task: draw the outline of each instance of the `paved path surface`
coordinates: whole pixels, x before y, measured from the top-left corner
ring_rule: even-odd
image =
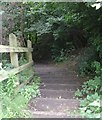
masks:
[[[46,64],[37,64],[39,65],[35,65],[35,69],[37,74],[41,77],[42,82],[40,88],[41,96],[35,99],[32,98],[29,105],[30,105],[30,109],[32,113],[34,118],[79,118],[79,116],[78,114],[74,114],[73,111],[78,108],[79,104],[79,101],[74,98],[74,94],[76,89],[80,87],[80,81],[78,77],[74,71],[71,71],[67,69],[69,68],[54,65]]]

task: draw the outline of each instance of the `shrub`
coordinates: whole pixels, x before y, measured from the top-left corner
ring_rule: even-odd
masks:
[[[100,35],[98,35],[90,38],[92,42],[92,44],[98,53],[99,55],[100,61],[102,58],[102,36]]]
[[[92,47],[87,47],[89,48],[86,48],[82,56],[80,57],[78,65],[78,69],[79,73],[83,76],[84,75],[93,75],[94,74],[94,70],[92,65],[91,67],[91,63],[95,61],[95,60],[99,60],[98,59],[97,51]]]
[[[26,85],[22,88],[18,90],[17,85],[17,79],[16,75],[10,75],[8,79],[1,82],[0,83],[0,99],[1,97],[0,101],[2,104],[2,106],[0,104],[1,109],[2,108],[2,112],[0,114],[0,118],[12,118],[31,117],[31,115],[29,111],[28,109],[27,111],[27,105],[29,101],[32,98],[30,97],[35,97],[39,95],[40,95],[39,89],[40,79],[40,78],[36,76],[35,75],[33,79],[34,79],[31,84],[28,84]],[[24,72],[19,73],[20,83],[22,83],[25,79],[26,81],[31,74],[32,74],[30,70],[30,68],[28,72],[28,67],[27,70],[22,71]],[[6,74],[6,70],[9,70],[13,68],[11,64],[3,64],[4,68],[3,69],[1,65],[0,68],[0,74],[4,73],[5,72]],[[24,64],[26,61],[27,60],[22,61],[21,59],[20,64]]]
[[[82,115],[83,117],[90,118],[100,118],[100,115],[102,111],[102,107],[100,103],[101,102],[102,92],[102,88],[101,84],[102,80],[102,66],[99,62],[95,61],[91,64],[94,69],[95,74],[94,78],[89,80],[82,85],[82,90],[79,90],[79,89],[75,92],[75,96],[79,97],[83,97],[82,98],[80,101],[80,109],[79,107],[80,115]]]
[[[53,56],[55,55],[52,56],[55,62],[60,62],[67,61],[69,59],[67,55],[66,56],[66,52],[62,49],[60,52],[60,55]]]

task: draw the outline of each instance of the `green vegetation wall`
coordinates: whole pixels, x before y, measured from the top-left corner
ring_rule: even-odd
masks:
[[[35,61],[42,59],[54,58],[61,55],[61,51],[63,51],[65,55],[66,54],[73,50],[82,48],[86,46],[91,46],[89,45],[95,44],[93,45],[97,50],[97,46],[99,48],[98,52],[100,52],[101,47],[100,40],[97,44],[94,39],[90,39],[91,36],[96,36],[96,40],[97,38],[98,40],[97,35],[101,36],[102,34],[102,8],[101,8],[97,10],[89,5],[88,3],[63,3],[65,2],[57,3],[50,2],[48,3],[39,3],[29,2],[21,3],[17,2],[7,3],[2,3],[2,4],[4,12],[3,15],[4,16],[3,21],[3,39],[7,39],[8,34],[12,32],[16,34],[19,39],[19,40],[23,46],[26,46],[26,40],[29,39],[33,42],[34,51],[33,53],[33,57]],[[101,53],[99,53],[100,58],[101,57]]]

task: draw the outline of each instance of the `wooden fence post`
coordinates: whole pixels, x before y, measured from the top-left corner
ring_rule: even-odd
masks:
[[[30,63],[32,60],[32,52],[30,50],[27,54],[27,58]],[[30,40],[29,41],[28,39],[27,44],[28,49],[31,49],[32,48],[32,44]]]
[[[11,63],[14,67],[18,67],[19,66],[18,57],[18,53],[12,52],[10,52],[10,55]],[[9,36],[9,45],[12,47],[17,47],[17,38],[12,32]],[[19,84],[19,77],[17,76],[18,77],[17,80],[17,84]]]
[[[27,53],[27,58],[30,63],[32,60],[32,52],[30,51],[28,52]],[[32,44],[30,40],[27,40],[27,45],[28,49],[31,49],[32,48]],[[33,71],[33,67],[31,65],[31,71]]]

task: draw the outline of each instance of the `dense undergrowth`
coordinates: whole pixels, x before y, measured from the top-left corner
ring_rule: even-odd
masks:
[[[31,98],[31,97],[35,97],[39,95],[40,95],[39,89],[40,79],[39,77],[35,75],[31,83],[19,89],[17,89],[17,81],[18,77],[15,75],[10,75],[8,79],[1,82],[0,83],[0,103],[3,105],[0,105],[0,106],[2,109],[1,113],[0,114],[0,118],[24,118],[22,117],[27,118],[25,117],[30,118],[31,116],[31,114],[29,110],[28,109],[28,103]],[[24,82],[24,81],[28,80],[28,79],[33,73],[31,69],[28,68],[26,69],[20,73],[17,75],[19,75],[19,79],[20,83]],[[0,70],[0,74],[4,73],[4,72],[13,68],[14,68],[11,64],[7,63],[8,61],[4,62],[6,61],[4,59],[2,67],[3,66],[2,70]],[[24,64],[28,62],[24,59],[22,61],[22,59],[18,62],[21,64],[19,65]]]
[[[95,61],[92,64],[92,68],[94,68],[94,77],[92,77],[87,81],[83,83],[82,88],[81,90],[78,89],[75,94],[77,97],[81,98],[80,101],[80,109],[79,109],[81,116],[88,118],[100,118],[101,116],[102,108],[101,104],[102,90],[101,81],[102,83],[102,66],[99,62]]]
[[[89,78],[89,80],[83,83],[82,88],[81,90],[78,89],[75,94],[76,96],[80,98],[80,110],[79,108],[80,113],[83,117],[92,118],[101,118],[102,108],[101,104],[102,92],[102,85],[101,87],[102,79],[102,61],[101,63],[102,59],[102,37],[99,35],[97,35],[92,37],[89,39],[95,41],[91,43],[89,47],[85,50],[83,55],[82,55],[80,60],[78,69],[81,76],[88,76]]]

